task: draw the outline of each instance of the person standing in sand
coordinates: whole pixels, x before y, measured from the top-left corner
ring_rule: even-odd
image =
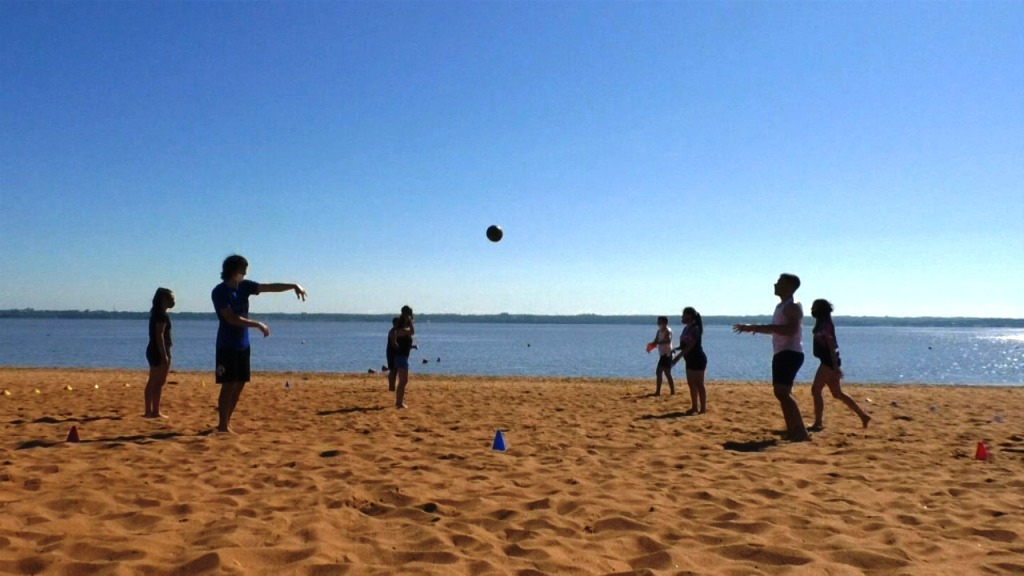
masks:
[[[787,429],[786,439],[795,443],[810,440],[797,403],[792,394],[793,385],[804,360],[802,340],[802,326],[803,312],[800,303],[795,300],[794,296],[800,285],[800,280],[796,275],[783,273],[774,285],[775,294],[781,301],[774,310],[771,324],[734,324],[733,329],[735,333],[771,334],[773,347],[772,374],[773,391],[781,406]]]
[[[685,413],[689,415],[706,413],[706,390],[704,380],[705,372],[707,365],[707,357],[702,347],[703,324],[701,315],[692,307],[685,307],[682,312],[682,322],[684,326],[680,338],[679,353],[672,361],[673,366],[682,358],[685,363],[686,377],[691,399],[691,408]]]
[[[221,387],[218,403],[219,420],[217,430],[221,432],[232,432],[230,421],[244,387],[250,379],[250,345],[248,327],[259,329],[266,338],[270,335],[270,329],[264,323],[248,319],[249,297],[266,292],[281,292],[294,291],[298,299],[305,301],[307,292],[297,283],[274,283],[262,284],[245,279],[248,263],[241,255],[231,255],[223,261],[221,276],[222,282],[213,289],[211,296],[219,322],[216,345],[216,381]]]
[[[171,361],[172,333],[171,321],[167,311],[175,306],[174,292],[167,288],[161,287],[156,290],[153,298],[149,321],[149,342],[146,349],[146,358],[150,368],[149,376],[144,393],[145,410],[144,417],[149,418],[166,418],[160,408],[162,389],[166,382],[169,373]]]
[[[824,408],[823,389],[827,386],[834,398],[839,399],[857,415],[866,429],[871,419],[852,398],[844,393],[841,388],[842,371],[832,314],[834,308],[828,300],[818,299],[812,303],[811,313],[815,320],[813,331],[813,355],[820,360],[811,390],[815,408],[815,422],[809,430],[818,431],[823,430],[823,412]]]
[[[672,360],[672,333],[671,329],[668,325],[668,318],[665,316],[658,316],[657,321],[658,328],[654,340],[647,344],[648,353],[656,347],[659,352],[659,360],[656,369],[656,390],[654,396],[660,396],[663,377],[667,380],[670,390],[670,394],[675,394],[674,381],[671,372],[673,363]]]
[[[393,392],[396,391],[396,381],[397,377],[395,361],[396,355],[398,349],[397,336],[397,332],[399,327],[400,317],[397,316],[392,318],[392,328],[388,331],[386,354],[386,364],[388,371],[388,375],[389,391]]]
[[[414,315],[411,308],[407,305],[402,307],[397,328],[395,332],[395,338],[397,347],[395,357],[395,368],[397,372],[396,409],[404,409],[408,407],[404,402],[405,393],[409,375],[409,356],[413,347],[413,337],[415,333]]]

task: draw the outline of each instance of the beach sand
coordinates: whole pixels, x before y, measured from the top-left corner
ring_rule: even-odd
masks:
[[[807,443],[780,442],[781,414],[768,384],[710,382],[708,415],[687,417],[688,394],[652,398],[653,378],[645,381],[424,376],[412,373],[405,411],[394,410],[384,375],[257,373],[244,393],[232,422],[239,435],[212,434],[218,389],[209,373],[172,373],[164,393],[165,420],[142,419],[145,372],[0,368],[0,448],[0,573],[72,575],[259,574],[605,575],[610,574],[708,575],[1024,574],[1024,388],[846,385],[846,389],[874,418],[868,430],[840,402],[826,396],[826,428]],[[794,391],[808,424],[814,418],[808,384]],[[974,459],[978,441],[992,454],[989,462]],[[492,449],[499,428],[508,450]],[[64,441],[76,425],[81,443]]]

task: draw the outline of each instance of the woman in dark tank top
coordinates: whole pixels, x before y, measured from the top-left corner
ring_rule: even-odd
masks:
[[[815,422],[808,430],[817,431],[823,430],[823,413],[824,407],[823,390],[827,386],[834,397],[842,402],[858,415],[865,429],[871,419],[850,396],[846,395],[841,388],[841,380],[843,376],[832,315],[833,307],[829,300],[817,299],[812,304],[811,313],[815,320],[813,331],[813,355],[821,361],[815,376],[811,391],[815,410]]]

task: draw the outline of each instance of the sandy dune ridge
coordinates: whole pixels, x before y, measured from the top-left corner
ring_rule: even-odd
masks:
[[[164,395],[165,420],[141,419],[145,372],[0,368],[0,424],[0,573],[73,575],[270,574],[606,575],[610,574],[725,575],[787,574],[1024,574],[1024,387],[846,386],[874,418],[868,430],[840,402],[826,398],[826,428],[806,444],[780,442],[781,416],[768,384],[710,382],[708,416],[685,416],[688,394],[654,398],[652,381],[430,376],[412,375],[405,411],[395,411],[383,375],[258,373],[243,395],[233,422],[240,435],[213,434],[217,389],[209,373],[172,373]],[[797,385],[796,395],[808,423],[813,416],[808,385]],[[974,460],[977,442],[984,442],[992,460]],[[508,446],[506,453],[491,449],[498,428]],[[80,432],[80,444],[64,442],[72,425]]]

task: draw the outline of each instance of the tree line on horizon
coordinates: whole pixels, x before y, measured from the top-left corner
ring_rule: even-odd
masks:
[[[491,314],[420,313],[417,317],[418,322],[536,324],[619,324],[642,325],[651,324],[656,315],[606,315],[592,314],[558,315],[518,314],[507,313]],[[940,327],[965,327],[1024,328],[1024,318],[918,317],[837,316],[836,320],[847,326]],[[0,310],[0,319],[148,319],[149,312],[90,310],[39,310],[28,308]],[[393,314],[313,313],[271,313],[259,313],[260,318],[280,320],[390,323]],[[706,325],[730,325],[738,323],[764,323],[770,321],[770,315],[704,315],[703,320]],[[213,312],[174,312],[174,318],[207,320],[213,317]]]

